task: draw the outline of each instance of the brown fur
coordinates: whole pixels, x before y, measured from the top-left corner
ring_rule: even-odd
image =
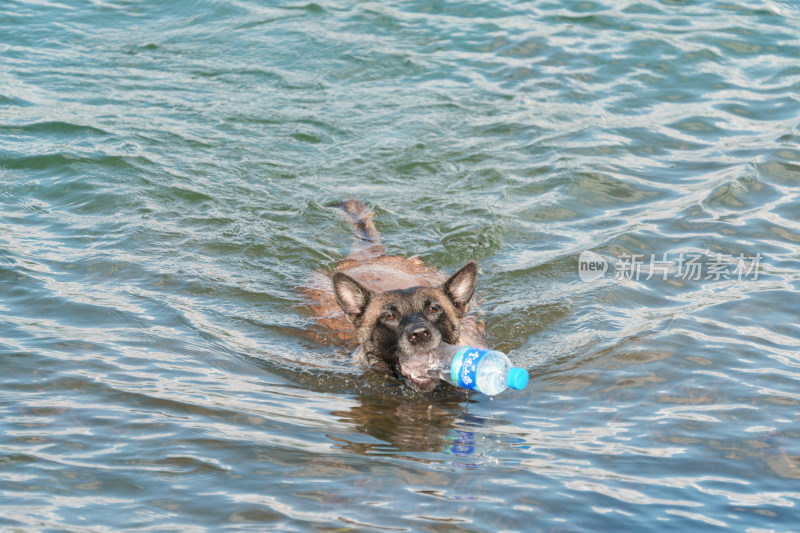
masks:
[[[359,346],[354,354],[359,363],[382,372],[401,374],[400,363],[404,353],[397,346],[397,323],[383,320],[382,315],[389,308],[396,309],[397,315],[402,317],[419,316],[422,321],[432,324],[444,343],[484,346],[483,323],[474,313],[469,314],[469,298],[461,306],[453,297],[451,288],[466,284],[465,280],[471,275],[473,289],[478,266],[472,261],[449,279],[436,269],[427,265],[417,257],[388,256],[380,242],[380,237],[372,221],[374,214],[359,201],[351,200],[340,205],[354,225],[357,242],[350,254],[329,273],[317,271],[312,274],[309,285],[301,289],[317,322],[325,327],[333,337],[346,341],[358,340]],[[348,296],[359,300],[351,305],[350,313],[346,313],[340,305],[343,298],[346,306]],[[425,305],[439,309],[438,313],[426,313]],[[364,298],[363,305],[359,305],[361,296],[358,287],[363,288]],[[338,292],[334,288],[332,277],[337,279]]]

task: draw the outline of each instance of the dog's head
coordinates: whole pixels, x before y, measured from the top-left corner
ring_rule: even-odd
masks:
[[[428,354],[437,348],[441,342],[457,344],[460,336],[462,320],[474,292],[477,278],[477,263],[471,260],[439,287],[419,287],[375,293],[368,290],[351,277],[341,272],[336,272],[332,279],[336,300],[348,318],[355,326],[363,354],[372,368],[404,378],[407,383],[418,390],[431,391],[439,382],[426,372]]]

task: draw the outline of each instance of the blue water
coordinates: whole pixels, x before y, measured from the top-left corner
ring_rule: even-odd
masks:
[[[0,15],[0,529],[10,531],[229,530],[330,531],[797,531],[800,514],[800,149],[800,5],[785,1],[372,1],[264,2],[237,0],[172,2],[114,0],[4,1]],[[298,291],[313,271],[330,268],[350,250],[351,233],[335,203],[356,196],[375,209],[377,226],[391,254],[416,255],[449,274],[473,257],[480,262],[478,293],[490,343],[532,374],[528,389],[496,396],[416,395],[390,379],[353,369],[344,345],[322,343]],[[608,268],[600,278],[582,282],[579,257],[589,250]]]

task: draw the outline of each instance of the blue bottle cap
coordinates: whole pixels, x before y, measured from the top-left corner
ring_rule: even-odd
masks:
[[[507,377],[507,385],[511,388],[517,390],[522,390],[527,386],[529,379],[528,371],[522,368],[514,367],[509,370]]]

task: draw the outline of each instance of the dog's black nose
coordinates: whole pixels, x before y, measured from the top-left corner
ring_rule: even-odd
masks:
[[[419,325],[414,327],[408,331],[408,339],[411,344],[419,344],[425,342],[429,340],[431,336],[431,332],[428,327],[423,325]]]

